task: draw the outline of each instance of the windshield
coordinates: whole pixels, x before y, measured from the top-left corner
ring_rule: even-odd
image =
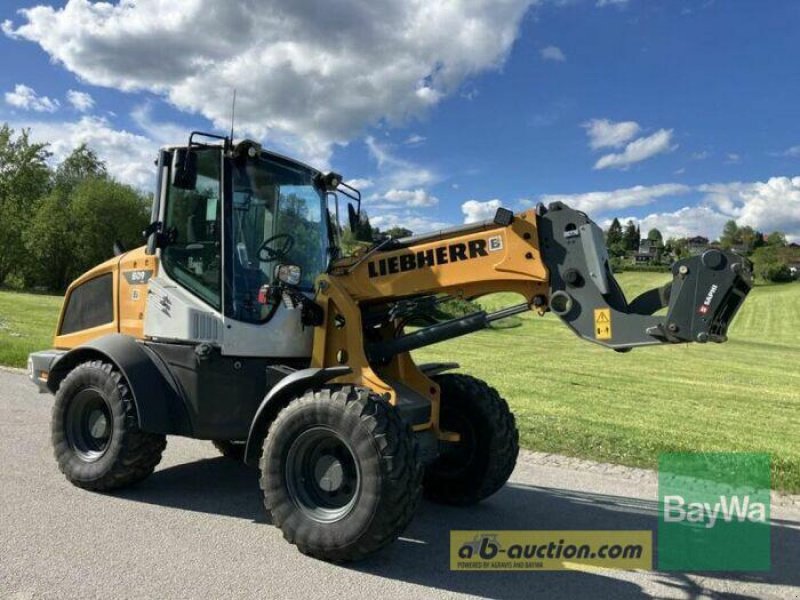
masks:
[[[232,184],[233,194],[229,224],[233,258],[232,307],[235,318],[249,322],[261,322],[267,317],[268,309],[257,302],[259,289],[265,284],[273,282],[275,269],[279,264],[292,264],[301,267],[302,278],[299,287],[303,291],[312,291],[315,278],[327,268],[329,242],[327,217],[324,196],[313,183],[314,171],[290,161],[261,156],[233,162]]]

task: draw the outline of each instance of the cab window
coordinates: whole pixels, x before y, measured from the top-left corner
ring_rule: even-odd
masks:
[[[161,260],[166,271],[174,281],[216,309],[221,308],[221,164],[219,148],[197,149],[197,179],[193,189],[181,189],[171,185],[168,189],[164,229],[174,235],[174,241],[162,250]]]

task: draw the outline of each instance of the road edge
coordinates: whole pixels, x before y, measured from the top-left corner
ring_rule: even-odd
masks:
[[[605,463],[577,457],[535,451],[521,448],[519,454],[518,461],[530,465],[542,466],[582,472],[593,472],[647,484],[657,485],[658,481],[657,471],[641,468],[611,463]],[[783,494],[772,490],[771,495],[772,504],[780,506],[800,507],[800,495]],[[0,372],[5,372],[27,376],[27,370],[19,368],[0,365]]]

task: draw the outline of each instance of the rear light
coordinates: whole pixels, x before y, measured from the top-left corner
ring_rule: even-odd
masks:
[[[271,290],[269,285],[265,284],[259,289],[258,296],[258,303],[262,305],[266,305],[270,303],[270,298]]]

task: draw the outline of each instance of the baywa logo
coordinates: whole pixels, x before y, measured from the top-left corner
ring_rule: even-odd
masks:
[[[658,527],[658,567],[664,570],[694,571],[699,570],[736,571],[757,571],[770,569],[770,460],[767,454],[739,453],[675,453],[662,455],[659,460],[659,485],[660,515]]]
[[[663,518],[665,522],[670,523],[686,522],[703,524],[707,529],[715,526],[720,518],[725,523],[749,521],[753,522],[766,523],[767,506],[762,502],[752,501],[749,495],[741,496],[720,496],[718,502],[713,504],[709,502],[687,502],[683,495],[664,496]]]

